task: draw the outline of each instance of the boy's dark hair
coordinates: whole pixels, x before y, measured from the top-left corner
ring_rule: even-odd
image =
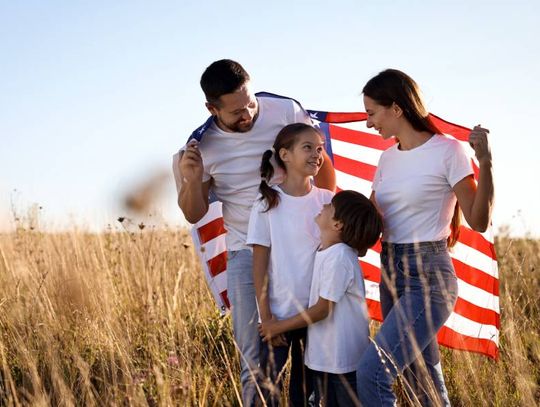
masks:
[[[340,221],[343,225],[341,232],[341,238],[343,242],[352,247],[358,251],[359,256],[364,256],[369,248],[373,246],[378,240],[383,230],[383,222],[382,218],[374,204],[366,197],[362,194],[358,192],[350,190],[343,190],[335,195],[332,200],[332,204],[334,208],[334,219]]]
[[[214,62],[206,68],[201,77],[200,84],[207,101],[211,104],[219,107],[220,103],[219,99],[222,95],[232,93],[239,89],[244,83],[250,80],[250,76],[239,63],[229,59],[223,59]]]

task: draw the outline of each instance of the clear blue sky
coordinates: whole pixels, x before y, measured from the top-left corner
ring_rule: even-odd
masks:
[[[74,221],[80,224],[104,225],[123,213],[117,201],[133,182],[147,179],[154,170],[170,168],[170,157],[207,115],[198,82],[202,70],[215,59],[232,58],[242,63],[252,76],[256,90],[265,90],[298,98],[307,108],[348,111],[363,110],[360,92],[365,81],[382,69],[392,67],[407,71],[420,84],[431,112],[467,127],[480,123],[490,129],[496,179],[495,227],[509,223],[513,232],[540,235],[539,147],[539,138],[533,118],[538,116],[540,57],[540,1],[431,1],[275,1],[271,2],[179,1],[0,1],[0,227],[6,224],[12,199],[19,210],[35,202],[42,204],[45,223],[59,225]],[[181,223],[172,188],[168,188],[163,199],[163,214],[172,224]]]

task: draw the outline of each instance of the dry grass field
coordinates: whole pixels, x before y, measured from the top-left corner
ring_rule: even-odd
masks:
[[[14,233],[0,235],[0,405],[70,406],[77,405],[167,406],[172,405],[239,405],[238,360],[231,337],[230,319],[220,317],[207,290],[187,231],[135,227],[98,234],[79,232],[48,234],[21,224]],[[500,360],[496,362],[477,355],[443,349],[443,364],[452,402],[456,406],[534,406],[540,403],[540,240],[499,237],[496,242],[500,264],[502,322]]]

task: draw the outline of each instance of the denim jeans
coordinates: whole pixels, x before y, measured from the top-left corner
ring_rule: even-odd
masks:
[[[381,266],[382,278],[380,286],[380,298],[384,321],[374,340],[366,350],[361,359],[357,373],[357,389],[359,398],[363,406],[395,406],[396,398],[392,391],[392,384],[398,374],[403,373],[404,384],[407,395],[416,403],[423,406],[438,405],[450,405],[440,363],[440,358],[436,335],[451,313],[457,297],[457,281],[445,240],[436,242],[424,242],[412,244],[393,244],[383,243],[381,254]]]
[[[312,372],[308,367],[304,365],[304,355],[307,333],[307,327],[284,333],[288,346],[279,346],[273,347],[266,342],[262,342],[260,361],[263,380],[261,384],[261,388],[264,399],[267,406],[276,407],[280,405],[281,393],[284,377],[284,368],[286,364],[290,349],[291,359],[290,378],[289,383],[288,406],[297,407],[307,406],[309,398],[313,390]]]
[[[335,374],[316,371],[312,371],[314,383],[315,395],[315,406],[336,407],[355,407],[360,405],[356,395],[356,372],[351,372],[343,374]]]
[[[227,292],[231,307],[234,336],[240,352],[242,394],[243,404],[247,406],[252,404],[256,390],[256,382],[259,359],[259,347],[260,341],[257,327],[258,323],[258,316],[253,278],[253,257],[250,249],[235,251],[229,251],[227,263]]]

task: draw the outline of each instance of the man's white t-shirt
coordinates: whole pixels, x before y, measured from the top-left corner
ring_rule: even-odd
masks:
[[[336,374],[343,374],[357,370],[362,354],[369,344],[369,336],[368,313],[365,298],[365,290],[362,273],[358,261],[358,254],[354,249],[342,242],[331,246],[324,250],[317,252],[315,262],[309,302],[309,306],[315,305],[321,297],[335,303],[333,310],[326,318],[309,326],[307,336],[307,347],[305,355],[305,364],[311,369],[318,371]]]
[[[312,124],[305,111],[293,100],[257,96],[259,107],[258,117],[252,129],[244,133],[234,133],[222,131],[215,123],[207,130],[199,145],[204,167],[203,182],[213,179],[212,190],[216,196],[223,204],[222,208],[225,227],[227,229],[226,242],[228,250],[239,250],[248,248],[245,244],[249,218],[252,205],[258,193],[258,187],[261,181],[259,168],[264,151],[271,148],[279,131],[286,125],[299,122]],[[180,190],[182,176],[178,168],[178,153],[173,159],[173,168],[178,192]]]
[[[273,186],[280,193],[280,201],[278,206],[266,212],[266,201],[256,200],[251,213],[247,238],[247,244],[264,246],[270,248],[270,255],[268,267],[269,285],[269,303],[272,314],[278,319],[283,319],[293,316],[307,308],[309,300],[315,254],[320,243],[320,233],[314,219],[324,205],[330,202],[333,196],[333,192],[313,186],[310,192],[304,196],[296,197],[285,194],[278,186]]]
[[[382,241],[394,243],[409,243],[425,241],[437,241],[445,239],[450,235],[450,225],[456,201],[456,197],[452,188],[460,181],[473,173],[471,161],[460,141],[445,135],[435,135],[423,144],[411,150],[399,150],[397,144],[384,151],[381,155],[372,186],[378,206],[382,214],[385,224]]]

